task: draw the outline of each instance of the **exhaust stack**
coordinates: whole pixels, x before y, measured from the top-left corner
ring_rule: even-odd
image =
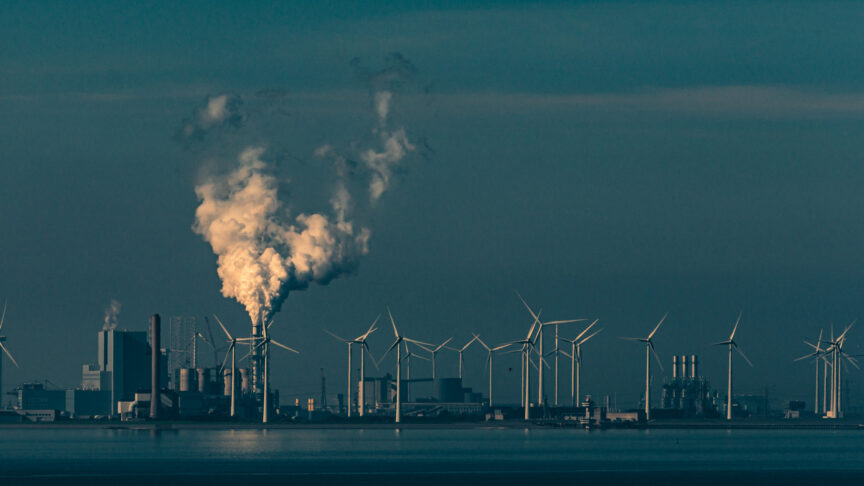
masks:
[[[159,314],[154,314],[151,318],[151,386],[150,409],[150,419],[159,419],[159,405],[161,401],[160,371],[161,357],[160,333],[161,321]]]

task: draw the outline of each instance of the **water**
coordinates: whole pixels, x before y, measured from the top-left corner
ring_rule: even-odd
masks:
[[[534,484],[539,478],[553,483],[610,484],[715,484],[730,482],[741,484],[815,484],[828,475],[841,483],[861,484],[864,479],[864,432],[807,430],[657,430],[465,429],[219,429],[143,430],[85,428],[0,428],[0,484],[152,484],[237,484],[253,479],[258,484],[410,484]]]

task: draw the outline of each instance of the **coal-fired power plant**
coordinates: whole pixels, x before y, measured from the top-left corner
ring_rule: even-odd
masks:
[[[159,418],[159,405],[161,401],[160,391],[161,387],[160,378],[161,350],[160,342],[161,320],[159,314],[154,314],[151,318],[151,383],[150,418],[155,419]]]

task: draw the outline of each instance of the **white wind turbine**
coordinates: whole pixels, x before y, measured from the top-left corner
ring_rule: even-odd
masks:
[[[436,378],[436,358],[438,353],[443,349],[452,349],[446,346],[453,338],[451,337],[437,346],[433,345],[428,347],[424,345],[420,345],[420,347],[429,353],[431,357],[432,371],[432,376],[433,382]]]
[[[347,344],[348,350],[347,364],[348,370],[348,392],[347,396],[348,400],[347,415],[350,418],[352,414],[353,382],[352,359],[352,345],[357,344],[361,347],[360,387],[358,399],[359,411],[360,416],[364,415],[365,404],[364,400],[365,388],[365,352],[368,347],[366,340],[370,334],[377,330],[375,326],[380,318],[380,314],[370,326],[365,333],[353,339],[345,339],[326,329],[324,331],[336,339]]]
[[[512,345],[514,343],[507,343],[493,347],[489,347],[477,334],[474,334],[475,338],[487,351],[487,363],[489,375],[489,407],[493,407],[493,359],[494,353],[502,350]]]
[[[411,363],[414,358],[420,359],[425,361],[429,361],[429,358],[424,357],[420,355],[414,353],[409,349],[408,344],[409,340],[405,339],[403,343],[405,350],[405,355],[403,359],[406,363],[406,377],[407,381],[406,386],[407,386],[406,393],[406,400],[411,403]],[[426,349],[424,346],[418,344],[421,348]]]
[[[741,312],[738,317],[728,340],[712,344],[716,346],[728,346],[728,370],[727,393],[727,402],[726,419],[731,421],[732,415],[732,355],[733,349],[738,352],[745,361],[752,367],[754,367],[752,363],[734,341],[734,337],[741,318]]]
[[[517,295],[532,316],[539,324],[536,338],[539,342],[538,351],[539,355],[538,376],[538,406],[544,406],[544,389],[543,368],[545,364],[545,358],[543,352],[543,328],[550,325],[554,325],[565,324],[585,321],[588,319],[578,319],[562,320],[542,322],[539,318],[539,314],[535,313],[518,292]],[[555,370],[556,381],[555,385],[557,394],[557,369]]]
[[[583,339],[583,336],[600,320],[594,320],[590,325],[585,328],[582,332],[573,339],[559,338],[561,340],[571,344],[571,352],[568,356],[567,352],[562,351],[563,354],[571,358],[571,406],[576,407],[578,398],[581,397],[580,390],[581,365],[582,361],[581,346],[597,334],[603,330],[599,329]]]
[[[220,377],[226,365],[227,359],[230,353],[231,359],[231,388],[230,411],[230,417],[236,417],[236,402],[237,400],[236,385],[238,378],[236,374],[236,344],[239,342],[249,341],[250,338],[234,338],[228,331],[226,327],[215,313],[214,316],[221,328],[228,338],[228,342],[230,343],[220,369]]]
[[[400,343],[401,344],[405,341],[421,345],[432,346],[431,344],[410,339],[400,334],[398,330],[391,312],[388,305],[387,311],[394,333],[395,341],[382,356],[378,361],[380,363],[385,358],[387,354],[395,348],[397,352],[396,357],[397,372],[396,381],[396,399],[395,422],[400,424],[401,420],[401,364],[402,360]]]
[[[521,383],[520,396],[521,404],[524,409],[524,420],[530,420],[530,401],[529,397],[530,383],[530,367],[528,363],[530,360],[529,353],[533,346],[534,342],[532,338],[534,331],[540,323],[539,316],[542,312],[542,309],[537,312],[537,317],[535,318],[524,339],[513,341],[507,344],[514,345],[521,345],[519,350],[521,357]],[[516,352],[515,350],[510,352]]]
[[[646,343],[646,371],[645,394],[645,411],[646,421],[650,420],[650,387],[651,379],[650,358],[652,353],[663,371],[663,366],[654,348],[653,337],[668,315],[668,312],[658,323],[649,335],[645,338],[633,338],[625,337],[620,339],[622,339]]]
[[[264,363],[263,368],[263,406],[262,423],[269,423],[269,393],[270,371],[270,343],[299,355],[299,351],[293,349],[270,338],[268,334],[269,327],[273,324],[272,318],[269,323],[262,327],[263,332],[263,336],[259,338],[257,343],[253,349],[261,348],[263,352]]]
[[[4,336],[0,335],[0,349],[2,349],[3,353],[0,353],[0,409],[2,409],[2,378],[3,366],[2,368],[3,355],[4,353],[18,369],[19,365],[10,352],[3,343],[8,339]],[[4,302],[2,316],[0,316],[0,331],[2,331],[2,327],[5,321],[5,316],[8,302]]]
[[[812,358],[815,363],[815,369],[816,373],[815,384],[814,409],[814,414],[818,415],[820,410],[819,402],[820,372],[820,361],[823,361],[827,378],[827,360],[824,355],[824,351],[821,347],[822,341],[823,330],[821,329],[815,345],[805,340],[803,342],[815,350],[811,353],[797,358],[793,361],[800,361]]]
[[[825,351],[826,354],[830,353],[832,357],[831,397],[830,408],[826,413],[826,417],[831,418],[842,418],[841,393],[841,379],[843,359],[845,359],[858,369],[859,367],[856,360],[844,352],[842,348],[846,340],[846,335],[856,322],[853,320],[835,340],[832,327],[832,336]]]
[[[459,357],[458,366],[458,376],[461,380],[463,376],[463,355],[464,351],[474,343],[477,339],[476,335],[464,345],[460,348],[455,348],[447,346],[444,348],[458,353],[458,359]]]

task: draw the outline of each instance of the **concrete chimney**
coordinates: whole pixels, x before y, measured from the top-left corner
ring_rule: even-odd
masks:
[[[159,314],[154,314],[151,318],[151,386],[150,409],[150,419],[159,419],[159,407],[161,400],[160,389],[161,391],[160,376],[161,353],[160,334],[161,320]]]
[[[678,377],[678,357],[677,355],[673,355],[673,366],[672,364],[673,379],[677,379]]]
[[[681,365],[680,373],[680,377],[682,380],[686,380],[687,376],[687,357],[686,355],[682,355],[680,359],[680,367]]]
[[[691,356],[691,360],[690,377],[692,379],[696,379],[698,376],[698,367],[697,354],[696,356],[695,354]]]

